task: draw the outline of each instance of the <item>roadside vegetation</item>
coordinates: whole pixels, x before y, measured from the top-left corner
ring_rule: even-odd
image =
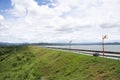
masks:
[[[70,52],[66,52],[57,50],[53,50],[44,48],[41,48],[33,46],[13,46],[9,47],[0,47],[0,80],[120,80],[120,61],[118,60],[114,60],[105,58],[89,56],[79,54],[75,54]]]

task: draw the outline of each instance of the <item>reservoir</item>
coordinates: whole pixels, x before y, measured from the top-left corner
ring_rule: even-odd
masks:
[[[102,51],[102,45],[71,45],[71,48],[74,49],[78,49],[91,50],[97,50]],[[119,52],[120,52],[120,45],[104,45],[105,51]],[[43,46],[46,47],[52,47],[65,48],[69,48],[69,45],[50,45],[52,46],[48,45],[50,46]]]

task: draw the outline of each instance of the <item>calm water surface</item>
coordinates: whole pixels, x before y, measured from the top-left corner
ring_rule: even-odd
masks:
[[[92,50],[98,50],[102,51],[102,46],[100,45],[72,45],[71,48],[75,49],[79,49]],[[105,45],[105,51],[109,51],[120,52],[120,45]],[[65,48],[69,48],[68,44],[67,46],[65,45],[61,45],[63,46],[45,46],[48,47],[54,47]]]

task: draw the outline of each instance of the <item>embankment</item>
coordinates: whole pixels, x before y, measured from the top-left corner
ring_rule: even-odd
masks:
[[[119,60],[115,60],[98,57],[88,56],[79,54],[75,54],[71,52],[66,52],[57,50],[53,50],[44,48],[41,48],[33,46],[15,46],[13,47],[0,47],[0,80],[42,80],[40,79],[49,80],[120,80],[120,62]]]

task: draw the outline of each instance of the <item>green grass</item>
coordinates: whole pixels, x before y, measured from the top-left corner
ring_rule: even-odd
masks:
[[[71,53],[72,52],[66,52],[62,51],[54,50],[32,46],[17,46],[15,47],[0,47],[0,80],[120,80],[120,62],[119,60],[115,60],[97,57],[83,55]]]

